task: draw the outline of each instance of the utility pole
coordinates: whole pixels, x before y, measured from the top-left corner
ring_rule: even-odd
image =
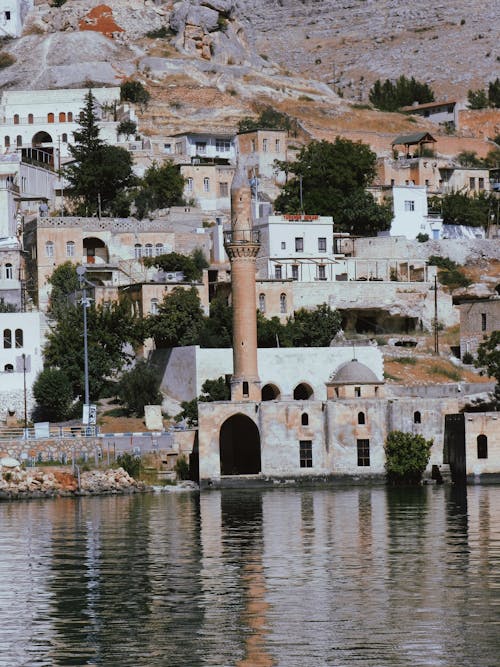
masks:
[[[439,325],[438,320],[438,306],[437,295],[438,291],[437,280],[437,275],[434,278],[434,353],[437,357],[439,354],[439,336],[438,329]]]
[[[88,283],[85,277],[86,270],[84,266],[78,266],[76,269],[82,291],[82,297],[81,302],[83,309],[83,327],[84,349],[84,399],[83,422],[84,424],[89,425],[90,404],[89,397],[89,379],[88,356],[88,345],[87,322],[87,309],[90,305],[90,298],[87,297],[86,283]]]
[[[23,379],[24,401],[24,438],[27,439],[27,397],[26,374],[26,355],[23,351],[22,355],[23,365]]]

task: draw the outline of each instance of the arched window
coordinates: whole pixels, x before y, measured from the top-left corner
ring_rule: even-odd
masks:
[[[280,390],[276,385],[272,384],[267,384],[262,387],[261,396],[263,401],[267,401],[276,400],[280,398]]]
[[[477,438],[477,459],[488,459],[488,440],[486,435],[480,434]]]
[[[266,307],[265,300],[265,296],[262,292],[260,295],[259,293],[259,310],[261,313],[265,313]]]
[[[50,123],[54,123],[54,113],[50,112],[47,115],[47,122]]]
[[[359,412],[358,415],[358,423],[359,425],[363,425],[366,423],[365,418],[365,413],[363,412]]]
[[[155,246],[155,255],[158,256],[162,255],[164,251],[164,247],[162,243],[157,243]]]
[[[63,133],[61,137],[61,139],[63,143],[67,143],[68,141],[68,137],[67,133]]]
[[[22,147],[22,137],[21,135],[17,135],[16,139],[16,143],[17,147]]]
[[[73,122],[73,114],[72,112],[68,112],[67,117],[68,122]]]
[[[7,134],[4,138],[4,146],[7,148],[11,147],[10,146],[10,138]]]
[[[34,120],[34,117],[32,113],[29,113],[28,116],[28,124],[33,124]]]
[[[59,112],[59,122],[66,122],[66,116],[65,112]]]
[[[52,258],[54,255],[54,243],[51,241],[47,241],[45,244],[45,251],[46,257]]]
[[[18,348],[22,348],[23,346],[23,330],[21,329],[16,329],[15,332],[15,347]]]
[[[6,349],[12,348],[12,333],[10,329],[4,329],[3,336],[3,347]]]
[[[282,314],[287,312],[287,305],[286,294],[282,293],[280,295],[280,313],[282,313]]]
[[[149,243],[147,243],[144,248],[144,256],[147,257],[152,257],[153,255],[153,245]]]
[[[71,241],[66,242],[66,256],[69,257],[74,257],[75,251],[75,242]]]
[[[4,367],[4,371],[7,372],[12,373],[14,370],[14,368],[12,364],[6,364]]]
[[[416,424],[420,424],[421,422],[421,415],[420,411],[415,411],[414,414],[414,423]]]
[[[309,425],[309,418],[308,413],[302,413],[301,418],[301,423],[304,427],[305,426]]]
[[[20,121],[19,114],[14,114],[13,120],[15,125],[18,125]]]
[[[206,193],[210,192],[210,179],[207,177],[205,177],[203,181],[203,191]]]
[[[152,298],[151,301],[150,309],[150,313],[153,315],[157,315],[158,313],[158,299],[156,298]]]
[[[12,264],[8,263],[5,266],[5,278],[8,279],[13,279],[13,268]]]
[[[313,398],[313,390],[307,383],[301,383],[296,386],[294,390],[293,395],[294,400],[308,400]]]
[[[142,245],[138,243],[134,245],[134,258],[136,259],[140,259],[142,256]]]

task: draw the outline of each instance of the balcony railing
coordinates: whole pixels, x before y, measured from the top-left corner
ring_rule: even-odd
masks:
[[[247,230],[238,230],[234,231],[232,230],[224,232],[224,244],[238,244],[251,243],[256,244],[260,243],[260,232],[257,230],[249,229]]]

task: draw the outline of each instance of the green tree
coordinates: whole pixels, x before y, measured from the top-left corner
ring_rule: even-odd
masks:
[[[52,286],[49,301],[49,313],[58,320],[61,317],[68,306],[74,306],[76,293],[79,288],[79,280],[76,270],[76,266],[68,261],[55,268],[48,281]]]
[[[135,135],[137,129],[137,125],[134,121],[128,120],[123,120],[118,124],[117,129],[117,135],[124,135],[128,139],[130,135]]]
[[[123,452],[117,456],[116,463],[121,467],[134,479],[138,479],[141,471],[141,460],[140,456],[136,456],[129,452]]]
[[[58,368],[47,368],[40,372],[33,386],[33,394],[37,403],[38,409],[38,418],[50,421],[59,421],[68,418],[73,397],[72,387],[70,382],[64,371]]]
[[[301,149],[294,163],[277,161],[277,168],[287,173],[288,179],[275,203],[275,208],[286,213],[296,213],[301,210],[300,193],[302,188],[302,209],[309,214],[326,215],[334,215],[336,230],[358,233],[370,233],[389,228],[392,215],[387,206],[379,206],[365,189],[374,180],[376,169],[376,156],[367,145],[337,137],[334,143],[323,141],[314,141]]]
[[[228,305],[226,299],[220,296],[216,296],[210,304],[210,313],[209,317],[204,319],[203,325],[200,331],[199,342],[200,346],[204,348],[228,348],[232,346],[232,307]]]
[[[468,104],[468,108],[474,110],[484,109],[484,108],[488,107],[488,97],[486,92],[484,89],[480,89],[474,90],[470,89],[467,94]]]
[[[189,401],[185,401],[181,403],[181,412],[175,416],[175,422],[185,421],[188,427],[194,427],[198,425],[198,402],[204,402],[225,401],[230,400],[230,389],[224,377],[220,377],[214,380],[210,379],[206,379],[202,385],[200,395],[196,398]]]
[[[488,89],[488,100],[490,106],[496,108],[500,108],[500,78],[497,77],[493,82],[489,82]]]
[[[121,101],[126,101],[139,104],[143,108],[147,108],[151,96],[142,83],[136,80],[127,80],[120,85],[120,97]]]
[[[267,318],[259,311],[257,311],[257,339],[259,348],[288,347],[292,347],[291,332],[291,326],[282,324],[279,318],[275,316],[271,318]]]
[[[290,131],[296,123],[287,114],[279,111],[268,105],[261,108],[258,118],[247,117],[243,118],[238,124],[238,131],[241,132],[250,131],[260,129],[270,129]]]
[[[120,400],[125,406],[128,412],[139,417],[144,416],[144,409],[145,405],[157,405],[162,403],[162,395],[159,389],[159,381],[157,371],[144,360],[140,359],[131,370],[123,374],[118,385],[117,395]]]
[[[387,475],[390,481],[398,483],[420,483],[422,475],[429,461],[433,440],[426,440],[422,435],[402,432],[400,431],[393,431],[388,434],[385,444],[386,466]]]
[[[174,252],[156,256],[155,258],[146,257],[142,260],[146,267],[155,266],[159,269],[165,272],[183,272],[185,281],[201,281],[203,268],[206,268],[207,262],[202,260],[198,253],[195,257],[194,252],[189,256]]]
[[[147,331],[154,340],[157,347],[164,348],[197,344],[204,317],[198,292],[196,288],[185,289],[177,286],[171,293],[166,295],[158,308],[158,314],[149,316],[147,323]]]
[[[139,189],[135,198],[135,204],[138,218],[142,219],[151,212],[158,209],[175,205],[179,205],[183,203],[183,190],[185,181],[176,165],[171,161],[167,160],[161,166],[155,162],[148,168],[140,182]]]
[[[74,144],[69,145],[69,150],[74,160],[63,169],[63,174],[70,186],[64,192],[75,201],[77,213],[84,215],[94,215],[100,211],[104,213],[112,212],[114,200],[136,182],[132,170],[132,158],[129,152],[122,148],[106,145],[99,137],[99,128],[96,110],[96,101],[90,89],[85,98],[85,105],[80,116],[80,129],[74,132]]]
[[[478,158],[476,151],[470,151],[464,150],[457,155],[456,160],[461,166],[474,168],[484,166],[484,161],[480,158]]]
[[[2,296],[0,299],[0,313],[9,313],[18,312],[18,307],[14,304],[5,301],[5,300]]]
[[[495,378],[497,383],[500,385],[500,330],[495,330],[488,336],[486,340],[481,343],[478,348],[477,358],[475,362],[476,367],[485,369],[488,375]]]
[[[383,83],[379,78],[374,84],[369,92],[369,100],[376,108],[386,111],[396,111],[404,106],[408,106],[416,102],[420,104],[426,103],[434,101],[434,94],[428,84],[419,82],[413,77],[408,80],[403,74],[394,83],[387,78]]]
[[[290,330],[289,336],[294,347],[328,347],[331,341],[341,328],[341,317],[339,312],[331,309],[328,305],[324,303],[311,310],[301,309],[295,311],[293,319],[289,320],[286,327]]]
[[[484,192],[474,193],[472,196],[462,192],[453,192],[443,196],[440,202],[441,213],[443,217],[444,224],[462,225],[469,226],[481,226],[485,227],[488,225],[490,212],[495,202],[493,194]]]

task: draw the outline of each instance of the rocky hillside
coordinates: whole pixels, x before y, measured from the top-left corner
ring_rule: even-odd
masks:
[[[500,50],[497,39],[498,7],[495,2],[480,6],[461,0],[452,3],[423,0],[416,6],[396,0],[192,0],[162,3],[148,0],[110,0],[105,5],[77,0],[68,0],[60,8],[41,2],[28,14],[23,35],[2,45],[16,62],[0,70],[0,88],[34,88],[77,87],[87,85],[115,85],[130,76],[141,78],[153,91],[153,105],[143,120],[146,131],[189,129],[203,122],[207,128],[232,126],[258,102],[270,102],[319,128],[339,127],[345,123],[376,131],[402,132],[413,129],[405,117],[365,113],[358,108],[355,115],[345,101],[366,102],[368,90],[375,79],[411,74],[433,86],[437,97],[465,96],[468,88],[482,86],[500,73]]]

